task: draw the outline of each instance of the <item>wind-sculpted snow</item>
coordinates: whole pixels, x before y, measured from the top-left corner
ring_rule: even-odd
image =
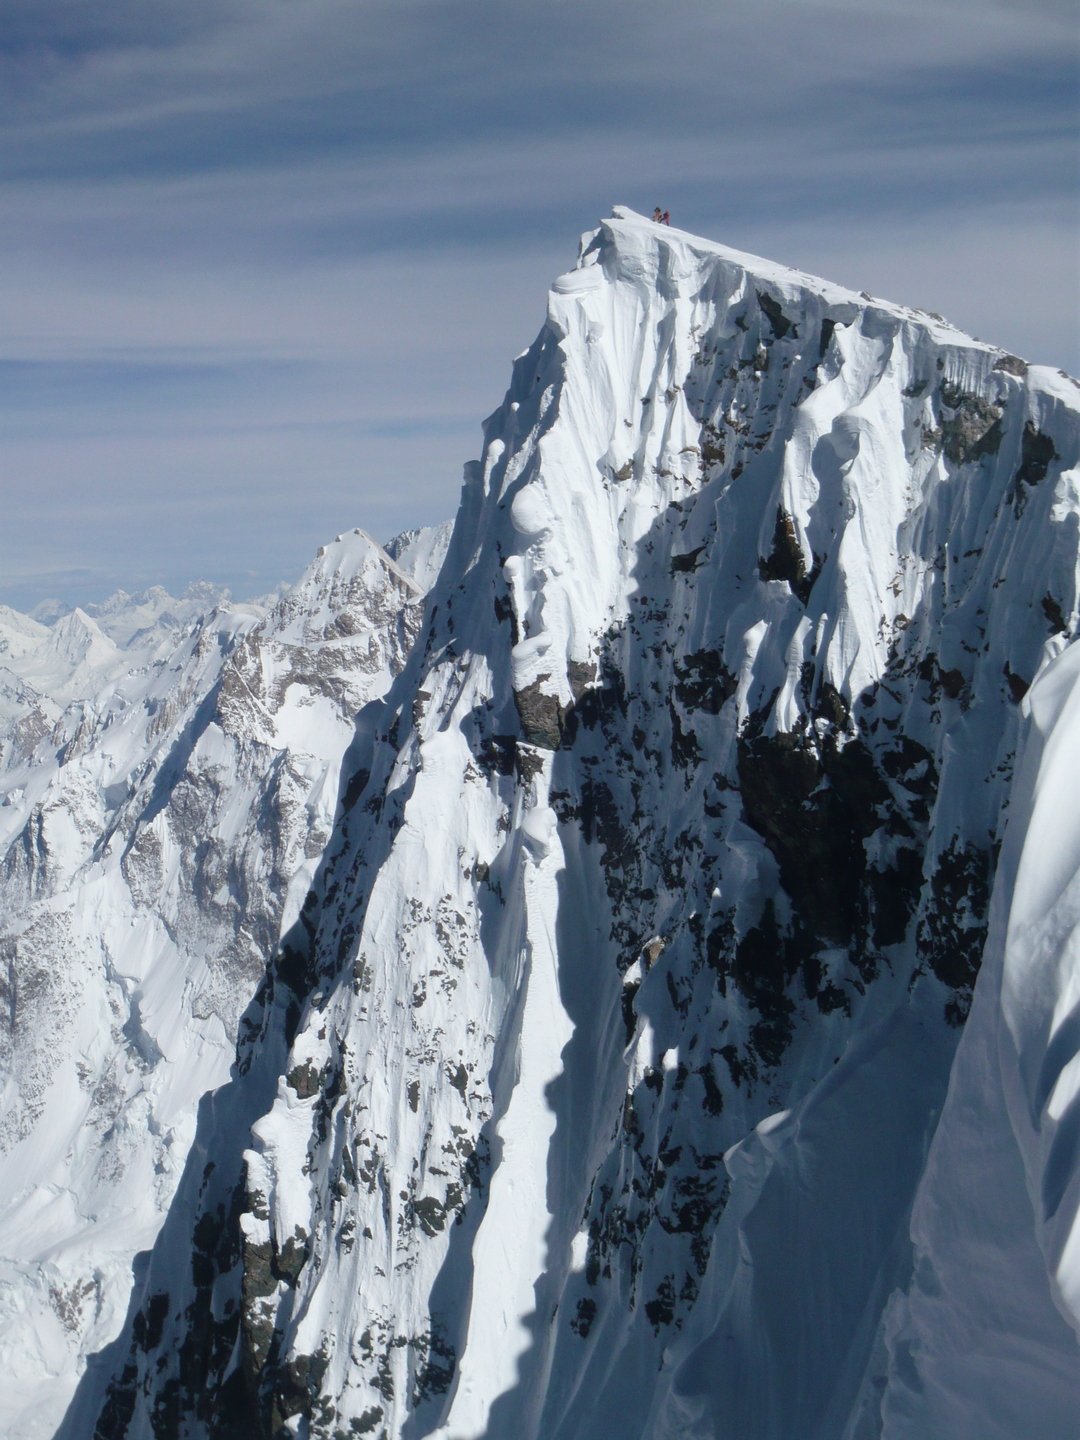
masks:
[[[967,1028],[958,1050],[947,1099],[913,1209],[912,1227],[916,1266],[909,1294],[895,1296],[883,1327],[890,1360],[883,1407],[890,1435],[918,1440],[946,1440],[969,1429],[976,1396],[979,1434],[989,1440],[1010,1440],[1017,1435],[1074,1436],[1080,1409],[1077,1338],[1080,1333],[1080,1027],[1080,819],[1071,801],[1080,736],[1080,648],[1073,646],[1040,675],[1027,702],[1032,718],[995,890],[988,946]]]
[[[332,543],[266,615],[257,607],[219,608],[189,624],[178,643],[162,620],[117,655],[100,688],[66,707],[26,756],[10,755],[0,809],[0,989],[6,1022],[0,1033],[4,1102],[0,1123],[0,1355],[8,1380],[0,1400],[0,1434],[24,1437],[53,1434],[87,1355],[115,1337],[128,1306],[133,1258],[153,1244],[184,1168],[201,1097],[228,1079],[240,1019],[285,931],[294,924],[335,816],[342,757],[353,739],[355,713],[387,688],[409,649],[423,612],[420,591],[375,543],[357,531]],[[55,664],[59,648],[81,632],[102,651],[95,622],[76,610],[18,657],[24,672],[51,676],[53,696],[74,685],[76,654],[66,671]],[[115,605],[111,622],[126,623]]]
[[[584,239],[579,267],[554,283],[545,329],[522,358],[467,477],[451,547],[407,668],[356,724],[335,829],[295,919],[245,1016],[231,1080],[204,1104],[175,1202],[152,1254],[140,1260],[126,1330],[88,1373],[60,1434],[571,1440],[878,1436],[907,1401],[904,1335],[939,1333],[922,1315],[915,1258],[937,1253],[913,1207],[980,963],[1027,687],[1076,630],[1079,424],[1074,383],[963,336],[935,317],[879,302],[620,213]],[[1055,1434],[1062,1388],[1045,1402],[1034,1365],[1019,1376],[1037,1433]],[[937,1403],[922,1358],[913,1384],[931,1411]]]

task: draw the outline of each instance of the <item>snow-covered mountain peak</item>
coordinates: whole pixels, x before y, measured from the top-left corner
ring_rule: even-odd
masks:
[[[152,1282],[195,1310],[227,1291],[240,1308],[217,1336],[238,1411],[311,1431],[486,1437],[869,1435],[888,1368],[886,1300],[909,1276],[905,1225],[980,960],[1025,688],[1076,627],[1079,422],[1066,388],[940,322],[625,216],[603,224],[549,296],[547,322],[489,421],[413,661],[357,738],[352,801],[305,911],[310,988],[299,1012],[261,1011],[260,1044],[241,1059],[273,1094],[242,1153],[220,1126],[202,1139],[232,1157],[197,1201],[206,1232],[239,1256],[192,1286],[160,1249]],[[186,1343],[180,1324],[146,1357],[130,1345],[108,1403],[147,1414],[156,1363]],[[1059,1330],[1042,1353],[1055,1374],[1064,1343]]]
[[[28,790],[9,883],[42,876],[53,853],[85,856],[75,874],[120,1034],[134,1037],[122,1064],[91,1057],[154,1117],[153,1145],[123,1152],[135,1172],[165,1166],[172,1203],[119,1324],[121,1248],[109,1249],[99,1309],[62,1353],[117,1335],[81,1383],[60,1435],[342,1436],[454,1440],[873,1440],[949,1435],[954,1394],[966,1397],[981,1438],[1015,1440],[1019,1412],[1056,1440],[1080,1409],[1070,1287],[1048,1273],[1041,1238],[1065,1254],[1073,1173],[1069,1129],[982,1128],[1007,1177],[1019,1305],[1005,1334],[969,1325],[980,1291],[951,1261],[950,1236],[966,1215],[927,1153],[944,1104],[955,1154],[972,1145],[969,1086],[945,1097],[985,946],[1028,689],[1077,632],[1080,615],[1080,414],[1072,388],[937,321],[619,212],[584,241],[579,267],[554,281],[545,322],[467,469],[454,535],[428,603],[368,536],[339,536],[286,598],[219,655],[205,633],[190,635],[190,684],[160,698],[160,719],[97,717],[68,766],[66,808]],[[86,1283],[88,1252],[26,1219],[69,1193],[107,1205],[107,1189],[70,1123],[45,1163],[32,1127],[17,1141],[37,1188],[11,1200],[19,1234],[44,1238],[20,1270],[39,1367],[56,1342],[51,1293]],[[1054,1102],[1068,1103],[1073,1026],[1043,1050],[1044,1006],[1024,1046]],[[131,724],[127,791],[101,786],[101,754]],[[986,1406],[972,1381],[1001,1355],[1012,1401]],[[1010,1061],[999,1026],[980,1027],[973,1074]],[[28,977],[54,932],[9,937]],[[181,1059],[206,1032],[215,1062],[197,1075]],[[41,1067],[28,1066],[24,1115],[45,1104]],[[225,1078],[226,1039],[246,993],[234,1063]],[[192,1125],[192,1095],[212,1070],[215,1088]],[[100,910],[83,901],[111,876]]]
[[[387,621],[402,605],[419,597],[422,592],[408,575],[400,569],[380,545],[358,527],[322,547],[298,583],[275,606],[269,623],[297,643],[348,637],[366,627]]]
[[[910,486],[924,492],[928,514],[942,510],[941,473],[988,462],[1003,446],[1018,474],[1044,473],[1054,449],[1041,418],[1076,401],[1068,382],[975,341],[927,314],[878,301],[622,212],[585,240],[579,267],[554,282],[543,345],[523,359],[508,401],[490,423],[486,465],[502,482],[512,528],[506,577],[527,624],[515,652],[515,689],[538,685],[563,707],[571,702],[570,664],[589,664],[589,632],[628,615],[637,575],[627,561],[662,515],[681,509],[679,530],[705,537],[709,527],[694,500],[704,476],[720,467],[748,496],[767,486],[773,500],[757,509],[757,534],[746,533],[751,506],[729,496],[740,537],[727,548],[749,554],[764,570],[807,591],[804,626],[832,633],[844,614],[842,643],[820,646],[819,679],[849,700],[882,677],[881,629],[912,613],[911,566],[896,571],[897,536],[915,523]],[[531,425],[538,437],[536,473],[505,469],[505,453]],[[732,611],[745,603],[748,577],[731,570],[715,603]],[[776,677],[784,692],[774,718],[781,728],[795,720],[797,682]],[[739,683],[740,714],[744,721],[762,694]],[[528,597],[543,592],[543,620]],[[740,661],[735,676],[753,675]],[[845,528],[857,511],[859,529]]]
[[[51,628],[51,647],[54,653],[74,661],[85,658],[92,648],[102,653],[114,653],[116,648],[92,617],[80,607],[75,607],[70,613],[58,619]]]
[[[39,643],[24,649],[20,655],[8,654],[6,663],[40,694],[61,705],[93,693],[106,677],[117,668],[120,661],[120,648],[83,609],[77,608],[59,619],[41,635]]]
[[[133,602],[131,594],[122,588],[119,588],[104,600],[93,607],[98,615],[104,617],[129,608]],[[143,599],[151,603],[168,600],[167,593],[162,586],[153,586],[143,593]]]

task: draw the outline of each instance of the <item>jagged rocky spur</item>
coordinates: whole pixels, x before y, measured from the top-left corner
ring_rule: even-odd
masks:
[[[126,1327],[89,1370],[60,1433],[65,1436],[269,1436],[548,1440],[944,1436],[957,1399],[937,1383],[949,1346],[983,1345],[982,1373],[993,1368],[994,1337],[964,1327],[965,1296],[935,1292],[930,1272],[980,1180],[961,1153],[945,1187],[936,1125],[979,972],[1031,683],[1077,629],[1080,423],[1075,382],[961,335],[937,317],[874,300],[620,212],[583,240],[578,267],[555,282],[543,331],[523,357],[466,478],[453,540],[405,670],[357,719],[338,817],[298,914],[244,1017],[230,1080],[204,1102],[177,1196],[152,1252],[139,1261]],[[1042,1258],[1021,1185],[1009,1195],[1034,1332],[1008,1348],[1012,1397],[1043,1436],[1066,1436],[1080,1411],[1074,1286]],[[1011,1414],[967,1392],[982,1436],[1009,1436]],[[1077,1195],[1058,1150],[1056,1235],[1067,1234]],[[966,1123],[949,1100],[949,1134]]]

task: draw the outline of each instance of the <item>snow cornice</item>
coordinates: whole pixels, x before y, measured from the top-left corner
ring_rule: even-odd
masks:
[[[815,296],[829,308],[851,313],[836,318],[850,321],[858,312],[876,312],[923,328],[938,345],[972,349],[1022,365],[1026,364],[998,346],[966,333],[936,313],[850,289],[823,278],[708,239],[678,228],[659,224],[625,206],[614,205],[611,217],[601,221],[598,228],[582,236],[578,265],[579,270],[597,262],[635,267],[643,264],[642,278],[650,277],[663,287],[681,275],[699,271],[710,259],[727,268],[740,270],[758,287],[798,308],[802,297]],[[1050,389],[1058,388],[1061,379],[1074,383],[1064,372],[1045,366],[1037,366],[1039,383]]]

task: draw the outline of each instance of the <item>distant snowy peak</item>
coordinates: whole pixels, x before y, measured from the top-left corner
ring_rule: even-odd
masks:
[[[38,693],[61,705],[76,699],[88,697],[120,663],[121,650],[84,610],[77,608],[48,627],[34,625],[34,644],[26,644],[16,654],[12,648],[4,657],[4,663]]]
[[[91,665],[106,664],[115,659],[118,647],[87,612],[77,606],[72,612],[58,620],[51,628],[45,648],[56,659],[72,665],[87,662]]]
[[[279,600],[266,620],[267,627],[293,643],[310,643],[337,638],[343,640],[362,629],[388,621],[402,605],[420,599],[422,591],[375,540],[358,528],[341,535],[320,550],[297,584]]]

